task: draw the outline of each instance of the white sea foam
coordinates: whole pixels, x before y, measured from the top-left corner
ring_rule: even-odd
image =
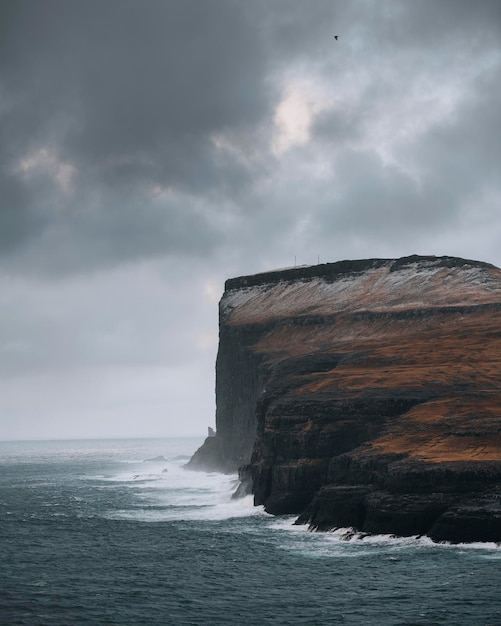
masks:
[[[238,484],[237,476],[185,470],[186,455],[178,454],[185,451],[177,447],[175,452],[167,448],[161,451],[166,460],[162,461],[144,461],[152,456],[151,451],[145,449],[141,457],[120,459],[119,471],[80,477],[93,483],[93,489],[109,489],[114,484],[127,489],[130,506],[121,510],[108,510],[106,517],[150,522],[173,521],[218,521],[248,518],[250,523],[232,527],[239,532],[262,532],[264,528],[277,534],[277,538],[284,549],[316,557],[357,556],[380,553],[391,559],[398,559],[398,552],[413,549],[450,550],[467,552],[488,559],[501,559],[501,544],[489,543],[471,543],[465,544],[435,543],[427,537],[399,537],[391,535],[369,535],[345,528],[323,533],[310,532],[305,525],[295,525],[295,516],[274,517],[265,513],[263,507],[254,507],[252,495],[234,501],[231,497]],[[160,449],[155,448],[155,456],[159,456]]]
[[[202,504],[194,505],[161,506],[149,507],[128,510],[116,511],[108,513],[107,517],[117,519],[132,519],[138,521],[153,522],[176,521],[220,521],[248,517],[265,516],[263,507],[253,507],[252,495],[241,499],[228,501],[215,504]]]
[[[178,459],[165,462],[148,462],[136,465],[127,471],[100,479],[111,483],[116,482],[128,487],[134,492],[131,509],[107,512],[107,517],[153,522],[173,520],[219,520],[266,515],[262,507],[253,507],[253,496],[236,499],[231,498],[238,484],[237,475],[189,471],[184,468],[185,459]]]
[[[475,551],[481,558],[492,559],[501,559],[501,544],[485,542],[481,542],[454,544],[449,542],[435,542],[427,536],[415,536],[403,537],[387,534],[373,534],[361,533],[352,528],[339,528],[329,532],[311,532],[306,525],[295,525],[293,517],[275,519],[268,524],[269,529],[281,533],[283,541],[282,548],[291,551],[296,551],[312,557],[358,557],[376,553],[386,554],[390,560],[399,560],[398,554],[410,549],[452,550],[461,552],[466,551]]]

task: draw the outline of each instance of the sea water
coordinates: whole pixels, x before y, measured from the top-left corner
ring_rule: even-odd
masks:
[[[294,517],[273,517],[252,504],[252,498],[230,499],[237,483],[236,476],[187,471],[183,466],[202,440],[198,439],[0,442],[0,624],[36,625],[198,625],[335,624],[358,625],[501,625],[501,545],[492,544],[453,545],[432,543],[429,539],[355,535],[346,529],[331,533],[312,533],[293,524]]]

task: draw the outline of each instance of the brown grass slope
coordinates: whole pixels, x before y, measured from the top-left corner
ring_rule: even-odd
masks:
[[[251,464],[240,473],[252,479],[255,499],[273,513],[300,512],[309,507],[302,518],[316,527],[329,528],[350,520],[367,530],[408,534],[426,532],[437,538],[501,540],[501,507],[499,501],[499,477],[501,473],[501,270],[486,264],[455,259],[412,257],[408,259],[372,261],[360,270],[322,276],[322,272],[298,279],[290,270],[267,281],[263,274],[248,285],[237,282],[226,293],[221,306],[221,325],[243,332],[262,330],[251,349],[259,358],[266,382],[256,408],[257,432]],[[357,487],[357,515],[351,519],[338,489]],[[413,486],[409,513],[399,521],[394,513],[403,501],[406,481]],[[466,507],[478,511],[472,517],[460,512]],[[378,500],[373,494],[387,494]],[[411,516],[420,522],[409,523]]]

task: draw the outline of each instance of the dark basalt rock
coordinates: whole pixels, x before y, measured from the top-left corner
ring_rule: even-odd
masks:
[[[344,470],[329,474],[332,483],[321,488],[296,523],[305,524],[316,530],[330,530],[342,527],[354,527],[361,532],[372,533],[387,533],[399,535],[427,535],[438,541],[446,540],[456,542],[483,541],[499,541],[501,530],[501,496],[499,486],[501,479],[501,463],[459,463],[429,464],[408,460],[391,462],[391,458],[381,459],[381,463],[345,464]],[[366,480],[365,484],[355,484],[359,480]],[[338,467],[344,465],[336,459]]]
[[[439,517],[427,533],[434,541],[450,541],[455,543],[472,542],[499,542],[501,534],[501,493],[498,492],[494,497],[482,499],[472,499],[465,504],[452,506]]]
[[[406,535],[426,534],[438,541],[501,541],[501,357],[501,271],[489,264],[450,257],[411,257],[400,259],[370,259],[288,269],[228,280],[220,306],[220,342],[216,368],[217,432],[204,443],[187,465],[191,468],[240,473],[241,485],[236,495],[254,494],[255,504],[263,504],[269,513],[299,513],[298,522],[319,530],[348,526],[364,532]]]
[[[206,438],[203,445],[198,449],[185,466],[185,469],[207,471],[223,471],[224,459],[221,449],[221,443],[219,439],[211,436]]]

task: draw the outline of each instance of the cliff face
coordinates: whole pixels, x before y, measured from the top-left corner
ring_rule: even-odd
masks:
[[[249,463],[256,435],[256,406],[264,387],[264,379],[261,372],[261,355],[255,352],[254,347],[262,335],[262,329],[258,326],[240,327],[225,323],[224,296],[220,306],[220,322],[219,345],[216,367],[216,436],[206,439],[203,446],[197,451],[188,464],[188,468],[213,471],[234,472],[240,467]]]
[[[256,504],[263,504],[270,513],[300,513],[299,521],[320,529],[351,525],[362,531],[429,535],[436,539],[501,541],[501,270],[487,264],[448,257],[411,257],[395,260],[376,259],[305,267],[228,280],[220,306],[220,343],[216,369],[217,433],[194,456],[189,466],[231,471],[239,467],[242,481],[253,491]]]

